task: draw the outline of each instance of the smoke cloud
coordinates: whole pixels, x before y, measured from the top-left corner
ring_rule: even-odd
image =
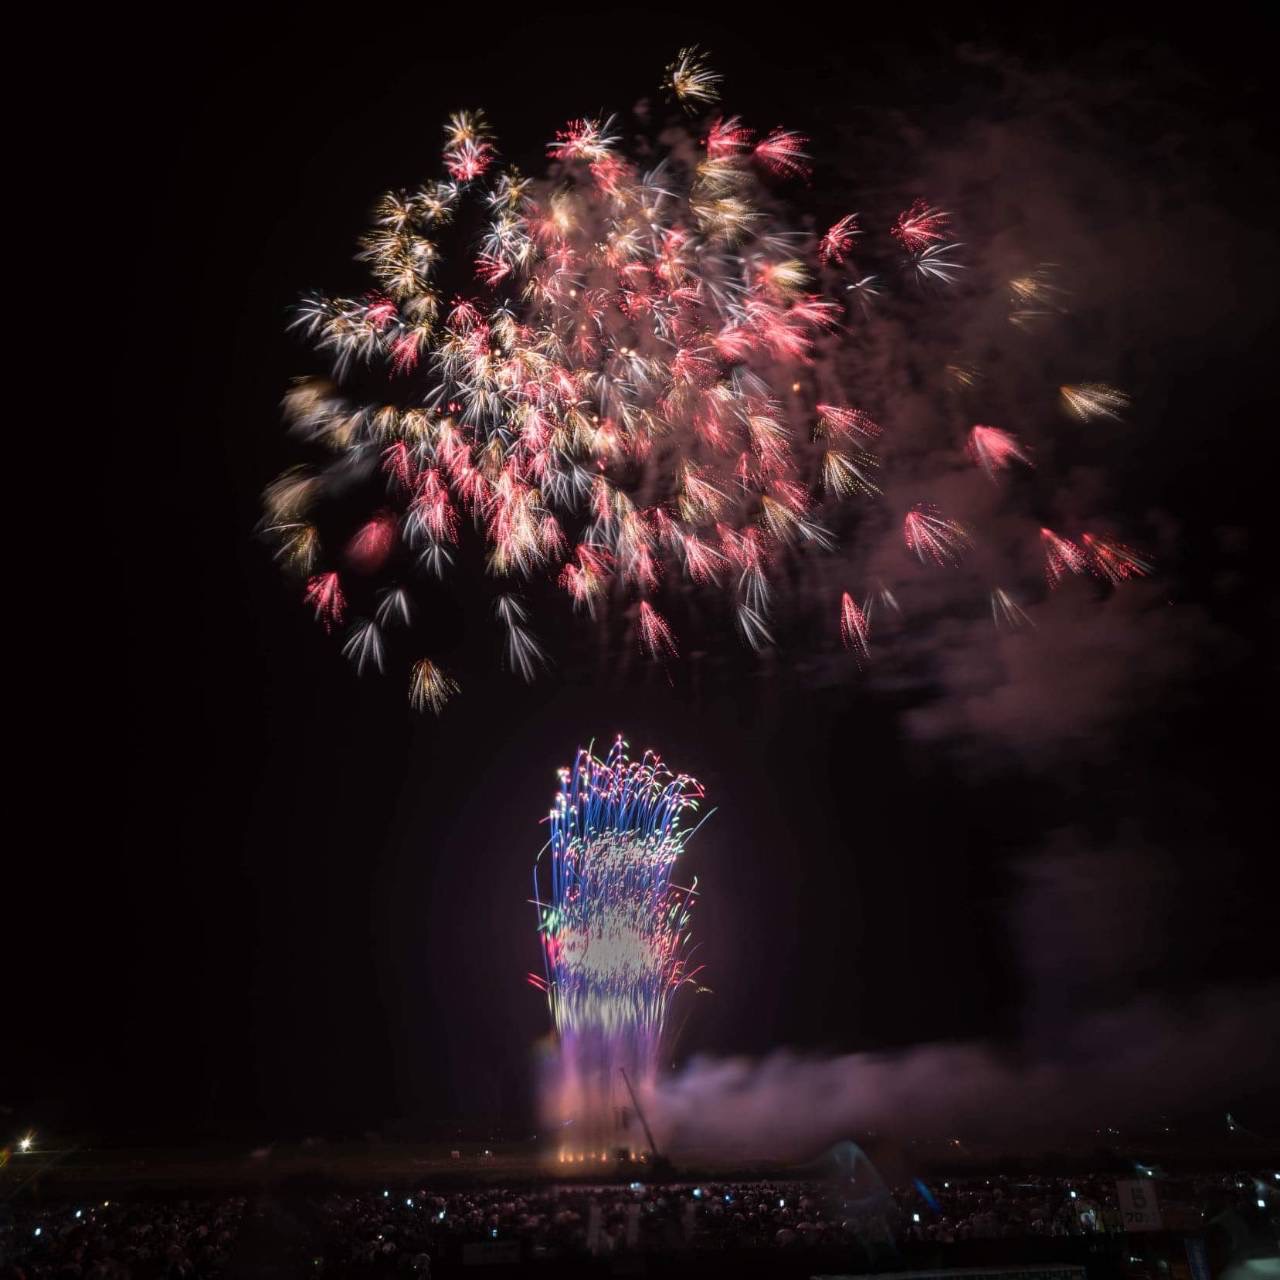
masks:
[[[1115,1012],[1081,1019],[1049,1046],[1023,1045],[1007,1051],[983,1044],[931,1045],[894,1053],[807,1057],[783,1051],[755,1061],[740,1058],[696,1060],[661,1086],[654,1104],[660,1139],[673,1154],[745,1158],[803,1158],[836,1139],[874,1132],[899,1140],[971,1138],[1008,1149],[1033,1150],[1059,1140],[1090,1134],[1105,1125],[1139,1124],[1198,1099],[1206,1109],[1228,1110],[1231,1089],[1255,1082],[1280,1064],[1274,1047],[1259,1061],[1258,1032],[1280,1025],[1280,987],[1251,994],[1211,993],[1181,1010],[1145,999]]]

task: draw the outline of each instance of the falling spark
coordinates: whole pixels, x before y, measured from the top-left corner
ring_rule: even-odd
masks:
[[[1082,574],[1087,567],[1087,558],[1078,546],[1047,528],[1042,528],[1040,532],[1045,558],[1045,567],[1046,575],[1051,586],[1056,587],[1069,574]]]
[[[904,535],[907,547],[923,562],[931,560],[940,566],[954,565],[971,544],[969,533],[957,522],[942,517],[935,508],[927,504],[917,504],[906,516],[904,522]]]
[[[996,481],[996,471],[1008,469],[1015,460],[1029,466],[1033,465],[1024,449],[1014,435],[999,428],[976,424],[970,431],[967,444],[967,450],[972,461],[983,468],[990,479]]]
[[[722,78],[719,74],[710,69],[695,46],[682,49],[675,60],[667,69],[668,82],[676,98],[689,110],[694,106],[714,103],[719,97],[718,86]]]
[[[346,603],[340,584],[339,576],[335,571],[311,577],[308,581],[305,594],[307,602],[313,606],[317,620],[328,630],[341,623],[345,610]]]
[[[778,176],[788,178],[808,178],[812,172],[808,156],[804,150],[807,140],[802,134],[777,127],[755,145],[754,154],[769,171]]]
[[[411,674],[409,698],[411,706],[420,711],[429,708],[438,715],[451,696],[459,691],[459,685],[428,659],[424,658],[416,663]]]
[[[1025,611],[1007,592],[1000,588],[996,588],[991,592],[990,601],[993,622],[996,627],[1017,630],[1027,626],[1034,628],[1036,624]]]
[[[377,622],[383,627],[398,621],[401,625],[409,626],[411,621],[410,604],[407,592],[403,588],[395,587],[381,593],[375,615]]]
[[[1010,299],[1010,323],[1027,329],[1037,322],[1065,310],[1062,300],[1066,297],[1066,291],[1056,283],[1057,266],[1045,263],[1028,272],[1009,281]]]
[[[658,658],[665,654],[673,658],[677,656],[677,651],[671,631],[664,619],[645,601],[640,601],[639,622],[641,642],[644,649],[652,658]]]
[[[374,621],[362,620],[353,625],[343,647],[343,653],[355,666],[358,675],[363,675],[366,665],[372,664],[381,673],[384,668],[384,654],[380,630]]]
[[[842,594],[840,613],[840,631],[843,644],[854,653],[860,664],[869,659],[869,641],[870,629],[867,617],[849,593]]]
[[[933,244],[912,255],[909,262],[920,283],[934,282],[946,285],[952,284],[959,278],[958,273],[968,268],[964,265],[953,261],[948,255],[962,247],[959,243]]]
[[[1114,541],[1084,533],[1082,539],[1089,566],[1097,575],[1117,585],[1131,578],[1148,576],[1153,570],[1153,565],[1132,549]]]
[[[1082,421],[1091,421],[1100,417],[1107,417],[1118,421],[1131,402],[1129,396],[1119,389],[1100,383],[1064,385],[1059,388],[1062,400],[1066,410]]]
[[[843,264],[851,250],[854,238],[860,234],[857,223],[858,215],[854,213],[843,217],[830,227],[819,242],[819,258],[826,265]]]
[[[496,601],[495,612],[506,628],[506,659],[512,670],[517,671],[528,684],[535,678],[537,666],[545,665],[546,659],[544,651],[525,625],[528,618],[527,610],[513,595],[502,595]]]
[[[901,213],[891,229],[891,233],[909,253],[914,254],[946,239],[945,229],[950,224],[950,214],[921,200],[916,200],[907,211]]]

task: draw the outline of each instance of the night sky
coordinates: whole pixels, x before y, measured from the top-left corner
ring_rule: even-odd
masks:
[[[41,112],[58,184],[31,190],[25,244],[43,271],[46,213],[74,267],[47,335],[56,345],[25,427],[40,444],[11,482],[44,492],[40,517],[10,532],[24,585],[10,621],[22,783],[11,836],[1,1103],[18,1123],[112,1140],[185,1141],[530,1128],[533,1044],[546,1030],[545,1006],[523,978],[539,961],[527,893],[556,770],[581,741],[623,733],[703,780],[718,811],[689,849],[705,893],[696,923],[713,994],[699,998],[676,1046],[677,1056],[895,1050],[941,1041],[1047,1046],[1078,1019],[1144,1002],[1175,1016],[1229,1006],[1253,1026],[1229,1081],[1188,1082],[1188,1107],[1275,1120],[1277,951],[1273,843],[1273,573],[1260,548],[1268,502],[1255,500],[1274,430],[1275,163],[1266,146],[1260,33],[1091,29],[1063,16],[999,29],[892,15],[694,21],[644,9],[433,20],[354,5],[337,17],[301,6],[264,19],[211,10],[200,29],[128,19],[85,37],[74,122]],[[1099,190],[1099,252],[1140,239],[1132,302],[1136,418],[1108,483],[1165,570],[1148,611],[1078,655],[1069,634],[1038,669],[975,712],[953,667],[917,680],[814,679],[789,660],[692,663],[667,678],[651,663],[602,659],[548,625],[556,670],[529,688],[498,669],[494,628],[463,586],[435,624],[447,655],[491,649],[441,720],[408,711],[400,676],[359,680],[295,598],[254,531],[262,486],[295,457],[279,421],[287,379],[319,367],[285,324],[300,292],[359,287],[354,243],[378,194],[435,173],[440,123],[457,106],[483,104],[506,152],[534,164],[549,129],[587,110],[630,107],[680,46],[697,41],[712,52],[733,110],[803,130],[829,158],[869,115],[897,118],[925,154],[949,155],[1018,112],[998,66],[1081,99],[1080,165]],[[1105,190],[1115,175],[1152,193],[1141,228]],[[1123,283],[1128,261],[1093,269]]]

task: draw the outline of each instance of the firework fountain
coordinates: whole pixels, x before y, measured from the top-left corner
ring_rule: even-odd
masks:
[[[560,789],[548,818],[552,833],[534,868],[534,897],[545,972],[529,980],[546,993],[558,1045],[544,1084],[544,1122],[560,1132],[559,1159],[606,1158],[619,1147],[633,1147],[627,1107],[652,1093],[657,1077],[669,1009],[682,988],[700,989],[691,956],[690,923],[697,881],[683,887],[672,880],[680,854],[699,824],[685,826],[705,794],[694,777],[672,774],[651,751],[636,762],[628,758],[626,744],[619,737],[603,760],[580,748],[572,767],[560,770]]]

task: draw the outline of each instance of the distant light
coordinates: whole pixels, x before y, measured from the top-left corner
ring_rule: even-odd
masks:
[[[111,1201],[107,1200],[103,1202],[103,1207],[109,1207]]]
[[[693,1190],[693,1196],[700,1199],[704,1193],[700,1187]]]
[[[82,1216],[82,1210],[76,1210],[74,1215],[76,1219],[80,1219]]]
[[[1258,1208],[1262,1209],[1266,1207],[1266,1201],[1261,1197],[1256,1200]]]
[[[1077,1198],[1077,1193],[1074,1189],[1069,1192],[1070,1198],[1075,1199]]]
[[[949,1189],[949,1185],[950,1187],[949,1181],[944,1181],[944,1189]]]
[[[446,1216],[446,1211],[442,1210],[438,1215],[438,1220],[443,1222]]]
[[[34,1135],[28,1134],[19,1140],[18,1146],[20,1151],[25,1152],[29,1151],[32,1145]]]
[[[383,1193],[382,1193],[384,1197],[385,1198],[389,1197],[389,1191],[385,1189],[384,1189]]]
[[[915,1224],[920,1222],[920,1214],[917,1212],[913,1212],[912,1216],[912,1220]]]
[[[727,1193],[724,1197],[724,1201],[727,1203],[731,1203],[732,1197]]]
[[[42,1227],[36,1227],[33,1233],[35,1237],[39,1237],[42,1233]]]
[[[496,1239],[498,1234],[497,1228],[493,1228],[491,1231],[491,1238]]]
[[[643,1191],[644,1187],[642,1183],[637,1181],[634,1181],[629,1184],[629,1189],[633,1192],[638,1192]]]
[[[785,1207],[785,1199],[779,1199],[778,1204],[780,1209]]]
[[[412,1208],[413,1206],[413,1202],[411,1198],[406,1198],[405,1202],[405,1206]]]

